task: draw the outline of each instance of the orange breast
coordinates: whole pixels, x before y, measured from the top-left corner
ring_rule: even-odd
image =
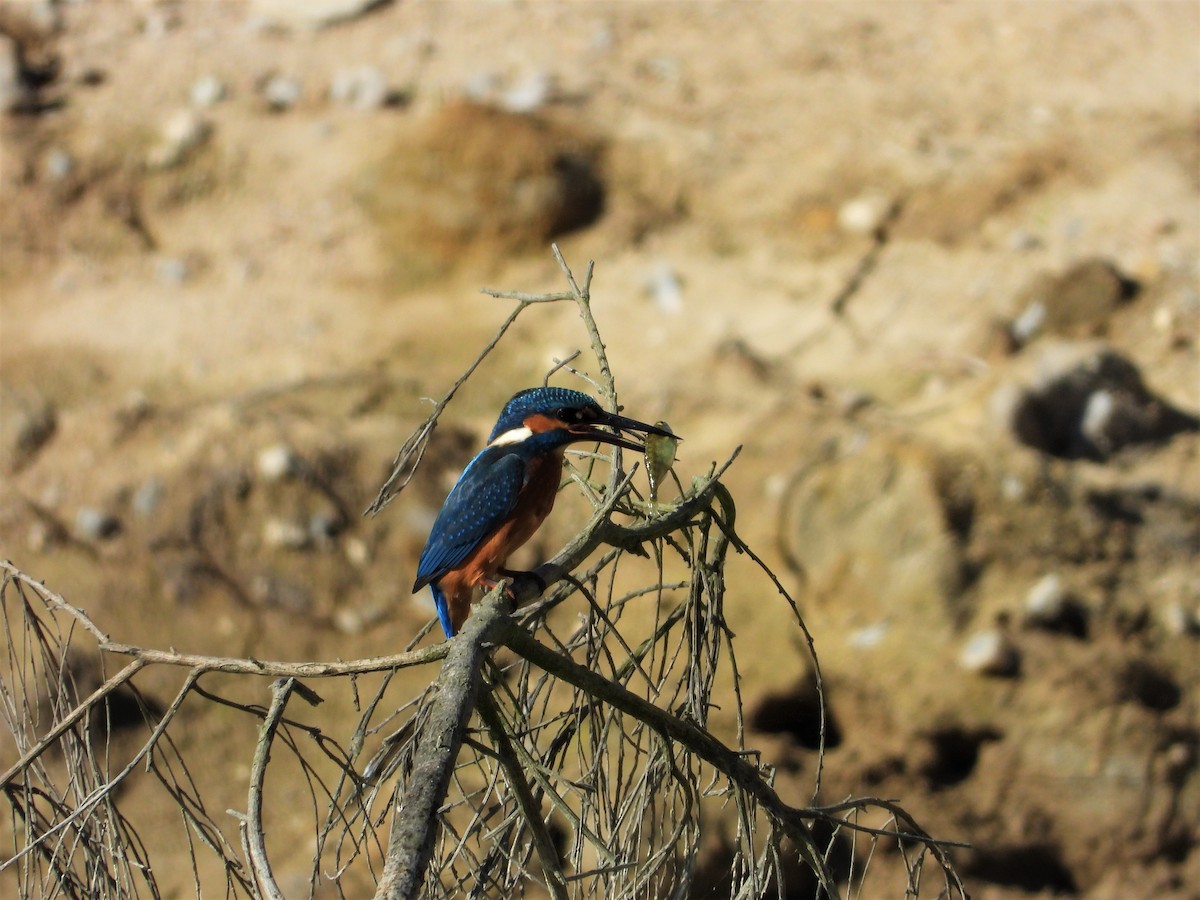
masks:
[[[453,576],[472,586],[494,580],[499,569],[505,566],[509,556],[532,537],[553,508],[561,475],[562,453],[558,452],[534,460],[529,465],[526,481],[519,494],[515,515],[483,541],[456,572],[443,577],[442,584]]]

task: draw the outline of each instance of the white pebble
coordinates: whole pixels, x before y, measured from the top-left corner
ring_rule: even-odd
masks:
[[[165,490],[162,481],[156,478],[151,478],[143,483],[134,494],[132,504],[134,511],[140,516],[145,517],[151,515],[157,508],[161,501]]]
[[[270,108],[274,111],[287,111],[294,107],[300,100],[302,91],[299,81],[290,77],[278,75],[270,77],[263,90],[263,96]]]
[[[213,125],[193,110],[185,109],[177,111],[167,118],[161,127],[159,141],[147,154],[146,163],[154,168],[166,168],[180,164],[195,150],[208,141],[212,133]]]
[[[186,259],[177,257],[166,257],[158,260],[155,265],[156,276],[162,283],[174,285],[181,285],[187,281],[191,273],[191,267]]]
[[[876,646],[884,640],[890,631],[890,623],[882,621],[872,625],[856,630],[849,635],[847,641],[850,646],[860,649],[868,649]]]
[[[869,235],[874,234],[884,225],[891,214],[894,206],[893,199],[878,193],[867,193],[846,202],[838,209],[837,224],[845,232],[850,234]]]
[[[528,113],[536,111],[548,101],[554,90],[554,80],[552,74],[543,70],[529,76],[504,92],[501,99],[501,105],[508,110],[517,113]]]
[[[1180,602],[1173,602],[1163,611],[1163,622],[1168,632],[1174,636],[1185,636],[1200,633],[1200,616]]]
[[[199,108],[210,108],[226,98],[226,87],[224,82],[216,76],[211,74],[202,77],[191,86],[189,96],[192,105]]]
[[[334,75],[330,87],[330,98],[332,102],[362,111],[377,109],[387,104],[390,92],[386,77],[381,70],[373,66],[364,65],[339,69]]]
[[[297,473],[299,465],[299,460],[292,448],[285,444],[279,443],[263,449],[257,456],[256,467],[259,475],[265,482],[278,482]]]
[[[1031,588],[1025,599],[1025,611],[1028,621],[1036,624],[1051,625],[1061,622],[1067,608],[1069,596],[1058,573],[1051,573],[1046,575]]]
[[[669,315],[676,315],[684,310],[682,283],[674,267],[664,261],[654,266],[646,278],[645,287],[660,311]]]
[[[45,176],[49,181],[56,182],[61,181],[66,178],[74,171],[75,161],[72,155],[65,149],[58,147],[54,147],[48,151],[43,162],[43,169]]]
[[[1047,312],[1046,305],[1037,299],[1028,305],[1013,321],[1010,326],[1010,333],[1018,345],[1026,344],[1035,337],[1045,323]]]
[[[76,530],[80,537],[86,540],[101,540],[115,537],[121,530],[120,521],[111,513],[92,507],[78,509],[75,519]]]
[[[367,543],[360,538],[353,537],[343,541],[343,551],[348,561],[357,568],[364,568],[370,561],[370,552]]]
[[[1019,670],[1020,656],[1016,647],[1005,633],[997,629],[985,630],[971,636],[963,647],[959,657],[960,666],[967,671],[979,674],[1000,677],[1008,677],[1015,676]]]

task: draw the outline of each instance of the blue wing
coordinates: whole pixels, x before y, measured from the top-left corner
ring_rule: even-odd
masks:
[[[413,589],[414,593],[464,562],[477,546],[509,518],[516,508],[518,496],[526,474],[525,461],[506,446],[484,449],[471,461],[448,496],[434,524],[420,559]],[[441,614],[444,601],[437,606]],[[435,601],[440,600],[435,589]]]

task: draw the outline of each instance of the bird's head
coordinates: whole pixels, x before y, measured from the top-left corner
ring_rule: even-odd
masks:
[[[571,443],[593,441],[610,444],[641,452],[645,444],[633,439],[633,434],[654,434],[675,437],[670,431],[632,419],[606,412],[587,394],[563,388],[541,387],[521,391],[506,404],[489,438],[489,445],[517,444],[537,435],[547,435],[556,446],[564,446]]]

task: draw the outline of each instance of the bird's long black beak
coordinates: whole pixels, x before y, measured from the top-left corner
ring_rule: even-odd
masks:
[[[634,439],[634,435],[654,434],[682,440],[668,430],[615,414],[603,413],[601,417],[592,422],[569,429],[573,433],[581,438],[614,445],[639,452],[645,452],[645,443]],[[603,426],[613,430],[606,431],[596,426]]]

